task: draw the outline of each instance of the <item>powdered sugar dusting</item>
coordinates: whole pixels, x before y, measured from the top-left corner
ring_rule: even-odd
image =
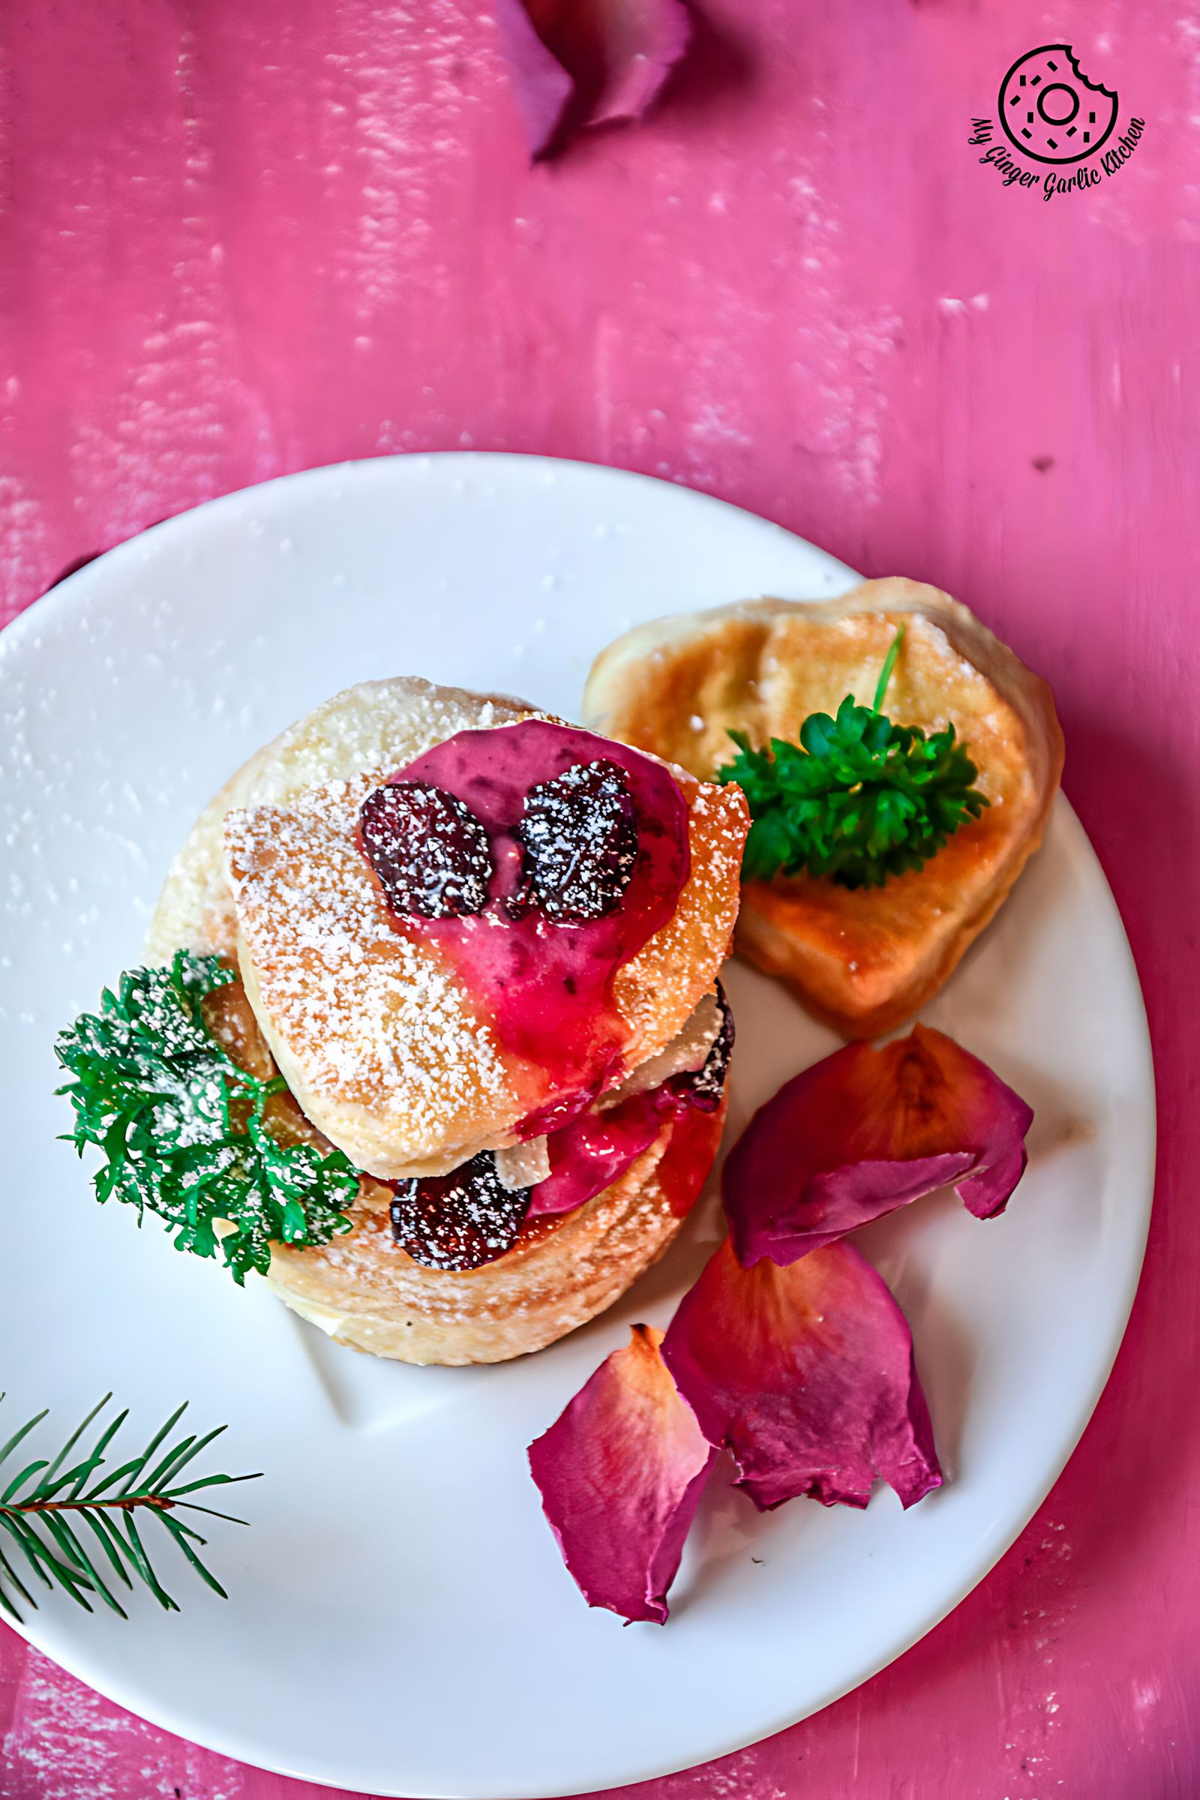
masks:
[[[288,806],[266,806],[232,811],[224,822],[228,867],[236,903],[244,974],[266,1036],[310,1118],[361,1165],[381,1174],[471,1140],[491,1122],[504,1129],[508,1084],[488,1025],[475,1019],[462,992],[429,949],[394,931],[383,897],[355,840],[359,808],[377,780],[372,774],[309,790]],[[379,1166],[379,1132],[390,1147],[389,1167]],[[352,1115],[356,1109],[368,1109],[374,1118],[360,1125]]]
[[[371,790],[434,745],[464,730],[505,726],[538,715],[524,703],[398,678],[362,684],[331,699],[252,758],[206,809],[166,884],[150,940],[151,953],[162,956],[181,943],[236,956],[269,1046],[306,1116],[361,1167],[388,1179],[446,1172],[477,1152],[510,1143],[527,1108],[526,1072],[503,1055],[491,1027],[432,945],[397,930],[356,838],[361,804]],[[630,1066],[657,1052],[684,1024],[728,947],[736,908],[744,807],[735,791],[700,788],[687,781],[694,864],[675,916],[616,976],[613,997],[635,1034]]]
[[[236,943],[236,921],[224,865],[223,820],[232,808],[285,803],[308,789],[368,773],[376,784],[444,738],[467,728],[490,728],[536,714],[525,702],[435,685],[418,678],[399,677],[362,683],[336,695],[288,728],[240,769],[205,809],[167,877],[147,941],[146,954],[151,961],[166,961],[178,946],[233,956]]]
[[[691,871],[674,918],[616,977],[615,990],[623,1012],[649,1038],[655,1016],[678,1006],[681,1027],[687,1016],[682,1002],[687,994],[693,1007],[705,990],[697,992],[696,973],[702,968],[709,983],[730,948],[739,904],[741,857],[749,822],[748,808],[739,788],[702,783],[687,784],[693,857]]]

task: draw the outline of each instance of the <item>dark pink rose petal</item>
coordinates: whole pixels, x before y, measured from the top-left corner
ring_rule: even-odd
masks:
[[[546,154],[556,138],[575,89],[571,76],[538,35],[522,0],[496,0],[496,18],[503,48],[508,62],[514,95],[529,144],[531,156],[535,161]]]
[[[804,1494],[824,1503],[866,1507],[874,1479],[886,1479],[907,1508],[942,1481],[927,1407],[917,1378],[908,1323],[879,1274],[849,1245],[832,1245],[784,1268],[764,1259],[748,1270],[739,1264],[728,1242],[722,1244],[683,1300],[663,1341],[662,1356],[710,1444],[730,1449],[739,1468],[738,1483],[764,1511]]]
[[[666,1593],[677,1571],[685,1538],[715,1455],[661,1360],[662,1332],[639,1324],[633,1327],[630,1343],[609,1356],[549,1430],[529,1447],[529,1461],[547,1518],[567,1566],[589,1605],[608,1608],[628,1620],[667,1621]]]
[[[497,0],[497,21],[510,69],[514,92],[534,161],[554,153],[579,129],[642,117],[688,44],[691,23],[683,0]]]
[[[549,1177],[533,1188],[528,1217],[574,1210],[619,1179],[656,1138],[665,1118],[656,1102],[656,1093],[639,1094],[605,1112],[586,1112],[547,1138],[551,1170]]]
[[[585,0],[560,0],[554,9],[560,22],[566,22],[572,41],[570,46],[564,41],[560,54],[567,65],[584,57],[602,68],[602,85],[590,108],[589,125],[639,119],[656,97],[669,73],[685,52],[690,38],[691,22],[683,0],[591,0],[592,25],[588,44],[577,29],[588,8]],[[583,76],[576,74],[577,85],[583,85]]]
[[[791,1080],[757,1113],[724,1165],[723,1195],[737,1257],[748,1266],[765,1257],[784,1265],[951,1181],[974,1216],[987,1219],[1003,1211],[1026,1166],[1025,1138],[1033,1111],[983,1063],[941,1032],[918,1025],[910,1035],[877,1050],[866,1044],[851,1044]]]

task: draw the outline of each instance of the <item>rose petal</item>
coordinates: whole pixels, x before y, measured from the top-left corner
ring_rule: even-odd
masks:
[[[567,71],[538,35],[522,0],[496,0],[496,20],[509,68],[514,96],[529,144],[531,158],[535,161],[547,154],[558,133],[559,128],[576,87]]]
[[[864,1043],[847,1046],[790,1081],[758,1112],[725,1163],[723,1195],[738,1258],[749,1267],[763,1257],[787,1264],[892,1210],[953,1181],[971,1213],[985,1219],[1002,1212],[1026,1165],[1025,1139],[1033,1111],[982,1062],[941,1032],[918,1025],[909,1036],[877,1050]]]
[[[766,1259],[746,1270],[724,1242],[681,1304],[663,1342],[662,1357],[711,1444],[730,1449],[739,1468],[738,1482],[762,1510],[806,1494],[824,1503],[866,1507],[874,1478],[887,1480],[907,1508],[942,1481],[927,1406],[916,1374],[908,1323],[879,1274],[850,1246],[834,1244],[782,1269]]]
[[[576,131],[595,125],[640,118],[657,95],[669,72],[684,52],[690,35],[690,20],[682,0],[497,0],[497,21],[511,73],[514,93],[534,161],[555,153]]]
[[[600,124],[640,118],[656,97],[672,68],[684,54],[690,38],[691,22],[682,0],[592,0],[592,43],[589,56],[598,57],[603,69],[603,85],[591,107],[587,124]],[[574,40],[578,22],[588,9],[577,0],[560,0],[557,9],[560,25],[564,23]],[[573,50],[564,44],[559,56],[569,65]]]
[[[629,1344],[611,1354],[551,1427],[528,1449],[531,1471],[542,1496],[543,1507],[566,1564],[589,1605],[608,1608],[627,1619],[664,1623],[668,1615],[665,1595],[678,1568],[684,1541],[715,1455],[663,1363],[659,1349],[663,1334],[654,1328],[636,1324]]]

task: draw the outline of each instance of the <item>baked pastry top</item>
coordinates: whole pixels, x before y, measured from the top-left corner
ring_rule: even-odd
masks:
[[[495,1361],[542,1347],[612,1303],[673,1240],[714,1159],[725,1113],[723,1082],[732,1030],[715,975],[731,943],[747,814],[743,796],[635,756],[670,799],[681,842],[650,844],[648,862],[676,860],[678,883],[651,894],[650,928],[604,981],[605,1029],[616,1030],[620,1055],[601,1043],[603,1080],[572,1091],[570,1058],[549,1077],[507,1043],[453,937],[397,916],[365,845],[362,804],[394,775],[445,753],[466,734],[555,729],[560,755],[601,754],[606,748],[515,701],[404,679],[363,684],[333,698],[252,757],[205,809],[167,879],[147,942],[150,958],[166,962],[178,947],[221,955],[243,978],[210,997],[211,1020],[237,1061],[266,1079],[279,1069],[288,1085],[268,1103],[271,1130],[283,1140],[344,1149],[363,1174],[349,1232],[320,1247],[273,1246],[267,1284],[291,1307],[351,1347],[415,1362]],[[437,1219],[428,1243],[410,1236],[427,1187],[455,1180],[482,1157],[489,1183],[515,1194],[516,1237],[485,1261],[450,1259]],[[534,1136],[530,1118],[564,1101],[587,1145],[583,1166],[558,1149],[570,1135]],[[545,919],[520,921],[511,925],[538,954],[516,1016],[554,959],[554,938]],[[507,933],[510,921],[498,906],[469,923],[470,932]],[[638,881],[646,832],[664,837],[653,817],[639,818]],[[586,1156],[612,1156],[612,1174],[596,1179]],[[608,745],[618,765],[631,752]]]
[[[149,950],[162,959],[178,946],[219,952],[237,963],[263,1035],[303,1112],[361,1168],[387,1179],[445,1172],[479,1152],[518,1143],[531,1114],[570,1093],[570,1067],[549,1074],[502,1042],[477,992],[436,942],[400,931],[360,844],[359,821],[363,801],[382,782],[458,732],[502,730],[539,716],[519,702],[400,678],[365,684],[334,697],[251,759],[205,810],[167,881],[150,933]],[[684,799],[689,869],[671,916],[613,975],[610,992],[624,1035],[621,1075],[657,1055],[678,1035],[713,982],[732,939],[746,808],[740,793],[697,781],[678,769],[672,776]]]

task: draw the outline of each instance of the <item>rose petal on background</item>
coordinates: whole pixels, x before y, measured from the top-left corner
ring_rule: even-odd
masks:
[[[1025,1140],[1033,1110],[983,1062],[942,1033],[919,1025],[906,1037],[878,1049],[865,1044],[848,1045],[788,1082],[754,1117],[724,1165],[723,1194],[737,1256],[748,1266],[764,1256],[785,1264],[837,1239],[861,1225],[952,1181],[972,1214],[984,1219],[1002,1212],[1027,1163]]]
[[[866,1507],[875,1478],[889,1482],[906,1508],[942,1482],[930,1419],[914,1365],[911,1335],[905,1317],[878,1273],[849,1245],[831,1245],[783,1268],[765,1259],[747,1270],[724,1242],[681,1303],[663,1341],[662,1357],[711,1445],[730,1449],[738,1466],[738,1482],[763,1511],[804,1494],[830,1504]]]
[[[552,154],[581,128],[640,118],[687,47],[691,20],[682,0],[497,0],[497,21],[511,73],[514,93],[534,161]]]
[[[683,0],[591,0],[593,56],[599,46],[604,68],[604,85],[593,102],[587,122],[592,125],[640,118],[658,94],[668,74],[687,49],[692,25]],[[559,21],[569,21],[573,30],[589,9],[584,0],[560,0],[556,9]]]
[[[665,1596],[678,1568],[683,1544],[716,1453],[706,1441],[688,1404],[681,1398],[659,1352],[663,1334],[652,1326],[634,1325],[629,1344],[611,1354],[570,1403],[555,1424],[529,1447],[529,1462],[546,1515],[568,1569],[589,1605],[608,1608],[626,1619],[665,1623],[668,1613]]]
[[[503,49],[508,63],[513,93],[534,162],[546,154],[555,139],[575,91],[574,81],[557,58],[540,38],[522,0],[495,0],[495,15]]]

